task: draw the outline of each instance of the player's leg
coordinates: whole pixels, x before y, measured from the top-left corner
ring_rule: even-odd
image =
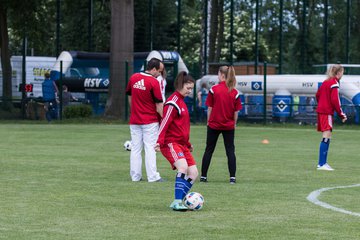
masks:
[[[197,178],[198,174],[198,170],[196,166],[197,165],[191,165],[193,166],[189,166],[187,170],[187,174],[185,176],[184,188],[182,197],[183,199],[186,195],[191,189]]]
[[[207,133],[206,146],[205,151],[203,155],[202,161],[201,176],[200,181],[202,181],[206,182],[207,180],[207,174],[210,164],[213,153],[215,149],[220,132],[220,131],[212,129],[209,127],[207,127]]]
[[[187,148],[184,148],[184,153],[186,160],[187,165],[186,174],[184,177],[186,181],[184,181],[184,186],[182,200],[190,190],[192,187],[198,176],[198,171],[195,160],[190,152]]]
[[[142,156],[141,154],[143,146],[143,142],[141,125],[130,125],[130,131],[131,135],[132,147],[130,154],[130,174],[132,181],[140,181],[142,177]]]
[[[325,166],[323,165],[327,164],[327,157],[330,143],[331,135],[331,131],[327,130],[322,133],[322,139],[320,143],[319,152],[319,156],[318,167]]]
[[[50,104],[49,102],[45,102],[44,107],[45,111],[45,115],[48,122],[50,122],[52,120],[51,115],[50,108]]]
[[[226,131],[222,131],[222,132],[224,143],[225,148],[228,161],[228,168],[230,176],[230,183],[235,183],[236,179],[236,162],[235,147],[234,140],[235,130],[228,130]]]
[[[177,169],[177,173],[175,178],[174,193],[174,201],[171,203],[170,207],[174,210],[187,210],[187,207],[183,205],[183,199],[191,187],[193,183],[192,179],[189,179],[187,175],[186,175],[188,167],[187,163],[185,158],[177,159],[174,163],[174,167]]]
[[[318,170],[333,170],[327,163],[327,157],[330,143],[332,127],[333,119],[331,115],[318,114],[318,130],[322,132],[322,140],[320,143],[319,149]]]
[[[149,124],[143,125],[143,138],[145,154],[145,164],[147,176],[149,182],[153,182],[160,181],[161,178],[159,172],[157,171],[156,156],[156,152],[154,148],[155,145],[158,137],[158,133],[159,125],[158,123],[151,123],[153,124]]]
[[[52,118],[54,119],[58,119],[59,113],[59,108],[56,100],[54,100],[53,103],[53,111],[52,115],[53,114]]]
[[[187,210],[187,207],[184,206],[182,201],[183,199],[184,190],[185,184],[183,183],[187,180],[186,177],[186,172],[188,167],[183,150],[180,145],[174,143],[170,143],[160,148],[161,152],[171,165],[172,169],[177,171],[175,178],[174,191],[174,201],[170,204],[170,208],[174,210],[182,211],[183,210]]]
[[[196,165],[192,165],[194,166],[189,166],[187,172],[188,177],[192,179],[192,180],[196,180],[196,179],[198,176],[198,170]]]

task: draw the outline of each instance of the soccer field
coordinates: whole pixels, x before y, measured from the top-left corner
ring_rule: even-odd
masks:
[[[168,207],[173,199],[174,172],[166,160],[158,153],[158,169],[166,183],[131,182],[129,175],[129,153],[123,149],[123,142],[130,139],[129,125],[109,124],[0,124],[0,239],[12,240],[44,239],[157,239],[302,239],[360,239],[360,203],[360,187],[336,188],[321,192],[317,199],[333,208],[324,208],[307,200],[309,193],[320,189],[360,184],[359,139],[360,131],[335,127],[328,157],[329,164],[336,170],[332,172],[316,171],[320,133],[307,127],[288,128],[279,126],[238,126],[236,131],[237,183],[230,186],[225,151],[221,137],[213,157],[208,176],[209,183],[196,182],[192,190],[203,194],[205,201],[204,208],[200,211],[174,212]],[[194,155],[200,169],[206,138],[206,126],[191,126],[191,141],[194,146]],[[270,144],[261,144],[262,139],[268,139]],[[346,212],[339,212],[334,209],[341,209]]]

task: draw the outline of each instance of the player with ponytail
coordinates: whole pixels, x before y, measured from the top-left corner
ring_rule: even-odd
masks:
[[[339,64],[335,64],[330,67],[327,73],[327,78],[322,84],[318,90],[316,94],[316,98],[318,103],[317,112],[317,117],[318,121],[317,128],[318,131],[322,132],[322,141],[320,142],[319,153],[319,157],[317,169],[322,170],[330,171],[334,170],[327,162],[327,154],[329,149],[331,134],[333,127],[333,117],[335,110],[344,123],[347,119],[347,117],[343,111],[342,112],[339,94],[340,80],[342,77],[344,72],[344,68]]]
[[[224,141],[228,162],[228,166],[230,177],[230,183],[233,184],[236,182],[236,161],[234,140],[236,123],[237,124],[238,112],[242,107],[240,99],[240,94],[236,88],[236,78],[235,71],[233,66],[222,66],[219,68],[218,75],[219,83],[210,89],[206,102],[208,109],[207,134],[206,147],[203,155],[202,162],[201,176],[200,181],[203,182],[207,182],[207,174],[213,153],[215,149],[219,135],[222,134]]]
[[[191,153],[193,149],[193,147],[189,140],[190,134],[190,117],[184,98],[192,93],[195,82],[193,78],[186,72],[182,71],[177,76],[174,85],[176,91],[169,97],[165,103],[163,119],[162,119],[159,131],[159,135],[155,149],[157,151],[161,151],[164,157],[168,160],[171,165],[172,169],[177,171],[175,178],[174,193],[174,200],[169,207],[176,211],[182,211],[187,210],[187,207],[183,205],[183,199],[192,187],[198,175],[196,163]]]

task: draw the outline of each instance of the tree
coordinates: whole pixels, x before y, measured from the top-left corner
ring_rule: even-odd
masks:
[[[7,8],[8,7],[4,6],[3,2],[0,2],[0,39],[1,61],[2,72],[3,82],[3,86],[2,93],[4,103],[11,101],[12,97],[12,70],[10,62],[9,39],[8,35],[7,18]]]
[[[17,51],[13,49],[21,49],[22,43],[21,45],[22,39],[26,36],[36,40],[40,39],[44,35],[38,33],[48,33],[46,26],[52,20],[46,21],[47,11],[52,8],[44,7],[44,0],[30,0],[26,1],[18,0],[8,1],[2,0],[0,3],[0,37],[1,59],[3,79],[3,99],[7,109],[12,106],[7,104],[12,102],[12,70],[10,61],[10,57]],[[49,41],[47,38],[43,45],[48,46]],[[9,36],[9,31],[12,34]],[[15,44],[18,47],[14,47]]]
[[[135,52],[144,52],[154,50],[175,50],[176,45],[177,27],[177,0],[170,1],[168,0],[154,0],[150,1],[138,0],[134,0],[134,6],[136,10],[134,13],[135,18],[134,41],[134,48]],[[187,15],[186,14],[182,14],[181,18]]]
[[[102,52],[109,52],[110,40],[110,0],[92,0],[93,4],[92,5],[92,32],[91,46],[89,46],[89,1],[84,1],[62,0],[61,5],[61,41],[62,49],[67,50],[89,51]]]
[[[211,1],[210,20],[210,25],[209,44],[209,56],[208,60],[209,62],[213,62],[216,60],[215,57],[216,50],[218,41],[219,27],[219,11],[223,11],[223,9],[218,9],[220,8],[219,4],[219,0],[212,0]],[[222,0],[220,0],[220,1],[224,1]]]
[[[105,110],[105,117],[119,119],[125,115],[125,85],[126,81],[125,76],[125,61],[129,61],[129,68],[132,69],[133,55],[134,43],[133,45],[134,21],[134,4],[133,0],[111,0],[111,31],[110,54],[110,81],[109,92]],[[132,70],[128,71],[132,73]]]
[[[27,52],[27,55],[33,54],[37,56],[49,56],[55,54],[55,30],[56,22],[55,5],[55,0],[29,0],[25,1],[19,0],[8,1],[8,22],[9,24],[8,29],[10,34],[9,37],[9,47],[12,55],[22,55],[23,39],[26,35],[27,41],[27,48],[32,51]]]
[[[200,1],[189,1],[184,3],[183,2],[183,7],[182,11],[185,13],[182,16],[182,25],[180,33],[181,35],[181,52],[184,62],[189,66],[201,63],[200,62],[201,52],[200,53],[201,46],[202,30],[203,32],[202,19],[203,12],[202,5]],[[192,72],[193,76],[195,74]]]

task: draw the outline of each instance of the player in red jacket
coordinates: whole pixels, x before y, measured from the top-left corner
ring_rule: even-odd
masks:
[[[230,184],[235,184],[236,180],[236,161],[234,140],[235,134],[235,128],[238,116],[238,111],[242,108],[239,91],[235,88],[236,84],[236,78],[233,66],[220,66],[218,74],[219,84],[213,86],[210,90],[206,100],[206,104],[208,107],[208,116],[206,148],[202,160],[201,176],[200,181],[203,182],[207,182],[207,174],[211,159],[216,146],[219,135],[222,133],[228,161],[228,168],[230,176]]]
[[[322,84],[318,90],[316,94],[316,98],[318,103],[317,109],[318,121],[317,130],[322,132],[322,140],[320,144],[319,157],[317,169],[320,170],[326,170],[330,171],[334,170],[327,162],[327,155],[329,147],[333,125],[333,115],[335,110],[339,116],[342,120],[342,122],[346,122],[347,118],[341,108],[339,93],[339,82],[344,73],[344,69],[341,65],[337,64],[330,67],[328,71],[328,77]]]
[[[191,153],[193,147],[189,141],[190,131],[190,118],[188,110],[184,100],[186,96],[190,95],[194,87],[195,80],[190,75],[183,71],[178,74],[174,84],[176,91],[168,98],[164,106],[163,117],[159,131],[159,135],[155,149],[156,151],[160,151],[169,162],[171,165],[173,170],[177,170],[174,189],[175,197],[174,201],[171,203],[170,208],[177,211],[187,210],[187,207],[183,205],[182,200],[191,188],[198,175],[198,172],[195,161]]]

